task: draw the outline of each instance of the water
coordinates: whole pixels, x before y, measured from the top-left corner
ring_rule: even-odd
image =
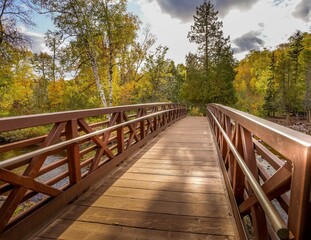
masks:
[[[32,146],[25,148],[21,148],[13,150],[3,153],[0,154],[0,161],[3,161],[11,158],[14,157],[22,155],[38,149],[40,147],[36,146]],[[37,181],[43,183],[51,179],[68,170],[68,168],[67,164],[65,164],[55,169],[36,178]],[[46,159],[42,167],[48,166],[52,163],[65,157],[65,152],[61,152],[60,154],[49,155]],[[58,189],[65,185],[69,182],[68,178],[66,178],[53,185],[53,187],[58,188]],[[29,200],[33,202],[37,202],[43,199],[44,195],[39,193],[31,199]],[[13,170],[12,171],[19,175],[23,174],[24,171],[26,167],[26,165]]]

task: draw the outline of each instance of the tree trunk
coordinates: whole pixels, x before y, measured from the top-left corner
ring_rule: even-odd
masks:
[[[289,125],[290,121],[290,112],[288,111],[286,111],[286,123],[288,123]]]
[[[97,88],[98,92],[100,96],[101,102],[104,108],[107,107],[107,103],[105,95],[102,84],[101,83],[98,68],[97,62],[94,55],[93,54],[89,46],[88,47],[88,53],[92,68],[93,74]]]
[[[113,104],[113,65],[114,67],[113,60],[113,48],[111,40],[111,35],[110,37],[111,32],[110,27],[110,23],[109,25],[108,34],[109,48],[109,67],[108,71],[109,87],[109,106],[111,107]]]

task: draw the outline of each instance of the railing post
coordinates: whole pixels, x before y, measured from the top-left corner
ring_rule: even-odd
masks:
[[[245,177],[236,159],[234,159],[233,168],[233,189],[236,200],[238,204],[242,203],[244,200],[243,196],[244,194],[245,181]],[[241,131],[240,126],[237,122],[235,128],[235,144],[234,142],[235,147],[240,154],[241,155],[243,155],[243,149],[241,137]]]
[[[140,139],[144,139],[145,137],[145,120],[141,120],[139,124],[140,124]],[[146,109],[142,108],[138,110],[137,117],[141,117],[145,115],[146,115],[145,110]]]
[[[124,127],[120,127],[119,129],[118,127],[117,133],[118,149],[118,154],[122,154],[120,153],[124,152]],[[123,112],[120,112],[118,117],[117,120],[117,124],[123,123],[124,119]]]
[[[81,180],[81,168],[80,164],[79,145],[75,143],[68,146],[67,151],[68,165],[69,177],[70,185],[74,185],[76,183]],[[74,120],[69,121],[67,125],[66,126],[66,140],[69,140],[78,137],[78,126],[77,119],[72,119]]]
[[[294,166],[292,174],[291,187],[291,194],[288,215],[288,226],[291,231],[296,239],[311,239],[311,229],[310,225],[311,209],[311,194],[310,190],[311,186],[311,147],[307,147],[309,148],[303,153],[301,152],[296,154],[296,159],[293,159]]]
[[[258,170],[257,166],[257,162],[254,151],[254,146],[251,133],[247,130],[242,127],[240,127],[241,133],[241,137],[243,149],[243,158],[244,158],[247,165],[253,175],[257,180],[259,182]],[[269,237],[267,228],[266,217],[264,212],[260,206],[260,205],[257,204],[251,208],[251,214],[254,230],[255,239],[262,240],[269,240]],[[246,184],[246,188],[248,198],[253,192],[249,184]]]

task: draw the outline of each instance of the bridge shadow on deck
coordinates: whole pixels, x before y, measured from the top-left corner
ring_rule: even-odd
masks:
[[[158,239],[238,239],[235,224],[218,161],[215,147],[205,118],[194,118],[188,117],[175,124],[155,138],[136,154],[123,164],[109,177],[95,188],[91,190],[70,206],[52,223],[43,231],[37,234],[37,239]]]

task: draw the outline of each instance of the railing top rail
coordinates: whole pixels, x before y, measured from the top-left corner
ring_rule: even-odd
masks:
[[[10,117],[0,118],[0,131],[9,131],[23,128],[39,126],[40,125],[53,123],[58,122],[67,121],[71,119],[83,118],[88,117],[92,117],[102,115],[109,114],[122,111],[126,111],[135,110],[141,108],[155,107],[162,106],[174,106],[178,104],[167,102],[161,102],[159,103],[150,103],[142,104],[126,105],[118,106],[103,108],[96,108],[92,109],[78,110],[59,112],[43,114],[36,114],[21,116]]]
[[[304,150],[303,154],[307,156],[308,151],[311,147],[311,136],[291,129],[272,122],[238,110],[225,106],[218,104],[210,104],[209,106],[213,107],[217,109],[224,113],[232,119],[239,123],[240,125],[249,130],[255,135],[265,142],[269,143],[269,145],[277,150],[283,155],[290,158],[293,158],[293,154],[296,154],[297,149]],[[292,150],[296,149],[296,151]]]

